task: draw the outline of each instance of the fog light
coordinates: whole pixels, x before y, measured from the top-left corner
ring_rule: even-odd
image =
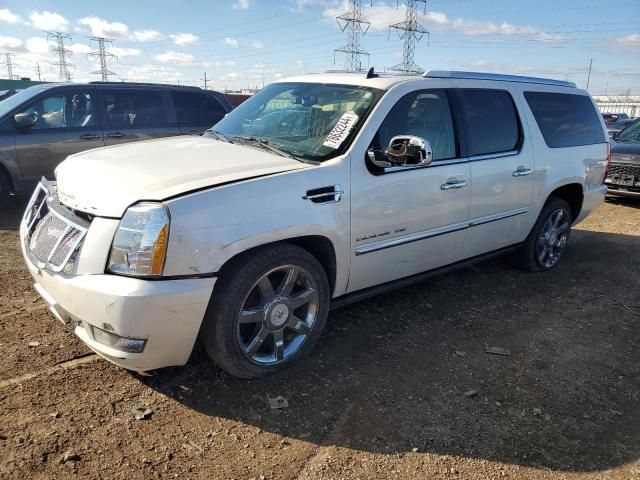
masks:
[[[146,343],[146,339],[142,339],[130,338],[117,335],[94,326],[92,326],[93,337],[97,342],[123,352],[136,353],[140,353],[144,350]]]

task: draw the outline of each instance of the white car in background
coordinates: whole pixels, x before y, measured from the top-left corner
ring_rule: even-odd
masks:
[[[198,337],[214,361],[232,375],[253,379],[279,370],[308,354],[318,341],[331,306],[338,306],[438,272],[499,253],[513,252],[518,264],[531,272],[555,268],[566,248],[571,227],[604,201],[608,148],[605,125],[588,93],[566,82],[536,78],[465,72],[434,71],[421,76],[381,75],[370,73],[310,75],[274,82],[239,106],[203,136],[171,138],[98,149],[71,156],[56,169],[56,183],[43,180],[32,196],[20,228],[23,252],[37,289],[58,319],[72,326],[85,344],[107,359],[130,370],[147,370],[186,363]]]

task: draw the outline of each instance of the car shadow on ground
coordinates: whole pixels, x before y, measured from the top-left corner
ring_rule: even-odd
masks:
[[[29,198],[25,196],[11,196],[8,203],[4,208],[0,208],[0,230],[18,230],[22,216]]]
[[[146,385],[205,415],[232,419],[292,438],[370,452],[393,454],[413,451],[488,459],[507,463],[566,471],[596,471],[615,467],[640,458],[640,420],[638,379],[640,375],[640,304],[640,255],[640,237],[575,230],[571,248],[557,269],[538,275],[513,270],[506,259],[491,261],[332,312],[320,345],[310,357],[278,375],[248,382],[233,378],[213,367],[201,349],[197,349],[187,367],[161,370],[138,379]],[[288,400],[288,408],[271,409],[268,400],[281,395]],[[487,354],[485,345],[509,348],[511,356]]]
[[[640,209],[640,194],[631,196],[609,194],[606,198],[607,202],[618,205],[622,205],[633,208]]]

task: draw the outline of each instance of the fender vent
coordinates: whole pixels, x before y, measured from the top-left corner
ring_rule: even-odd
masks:
[[[339,202],[344,192],[339,184],[338,185],[330,186],[324,187],[308,190],[302,198],[306,200],[309,200],[314,203],[332,203]]]

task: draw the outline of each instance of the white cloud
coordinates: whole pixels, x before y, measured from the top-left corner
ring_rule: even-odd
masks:
[[[8,9],[0,9],[0,21],[13,24],[21,22],[21,17],[15,14]]]
[[[25,49],[22,40],[17,38],[11,37],[0,36],[0,50],[7,50],[11,52],[23,52]]]
[[[235,61],[226,61],[225,64],[226,66],[230,66],[232,67],[237,65],[237,62]]]
[[[162,63],[181,64],[185,64],[192,63],[194,59],[193,55],[179,52],[171,51],[167,51],[161,54],[154,55],[154,59]]]
[[[38,29],[50,31],[58,31],[65,32],[68,28],[69,22],[66,18],[59,14],[47,11],[39,12],[33,11],[29,17],[32,26]]]
[[[46,38],[38,37],[32,37],[26,41],[26,46],[27,50],[31,53],[38,54],[47,54],[50,50],[50,46]]]
[[[170,83],[178,83],[183,81],[184,75],[175,69],[169,66],[162,66],[146,64],[143,64],[132,68],[123,74],[122,77],[129,81],[148,81]]]
[[[178,33],[170,35],[175,45],[180,46],[194,46],[198,45],[199,41],[199,37],[193,34],[189,33]]]
[[[89,45],[77,43],[75,43],[67,46],[67,48],[77,55],[85,55],[91,52],[93,50],[92,49]]]
[[[143,29],[145,30],[133,31],[133,35],[136,40],[140,42],[144,42],[156,40],[160,38],[160,32],[152,29]]]
[[[90,28],[92,35],[100,37],[119,38],[123,38],[129,36],[129,29],[127,25],[119,22],[110,22],[98,17],[92,16],[81,19],[77,22]]]
[[[240,47],[239,46],[239,43],[237,39],[230,37],[225,37],[224,39],[224,43],[231,47],[236,48]]]
[[[252,0],[237,0],[232,4],[232,8],[237,9],[247,9],[251,8]]]
[[[266,47],[266,46],[263,42],[259,41],[254,41],[252,44],[253,48],[258,49],[262,49]]]
[[[140,55],[142,53],[141,50],[135,48],[121,47],[114,47],[109,50],[109,51],[115,55],[119,57],[136,56]]]

